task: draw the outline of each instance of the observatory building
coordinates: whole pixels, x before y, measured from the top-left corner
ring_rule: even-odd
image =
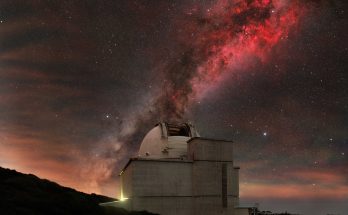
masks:
[[[137,157],[131,158],[120,174],[121,180],[121,194],[120,201],[114,203],[114,206],[122,207],[129,210],[140,211],[144,210],[163,215],[231,215],[249,214],[248,209],[238,208],[239,202],[239,167],[233,166],[233,144],[231,141],[211,139],[200,137],[194,126],[187,123],[180,124],[160,123],[147,133],[142,142]]]

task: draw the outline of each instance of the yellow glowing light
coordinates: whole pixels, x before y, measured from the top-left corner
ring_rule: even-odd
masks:
[[[122,177],[121,178],[121,188],[120,186],[121,189],[119,201],[123,202],[127,200],[129,198],[124,197],[123,190]]]
[[[120,201],[123,202],[127,200],[129,199],[127,198],[122,197],[121,196]]]

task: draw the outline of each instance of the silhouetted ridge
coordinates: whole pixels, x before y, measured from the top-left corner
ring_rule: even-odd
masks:
[[[76,215],[80,214],[87,215],[133,215],[150,214],[145,212],[128,212],[122,209],[116,208],[108,208],[100,207],[99,203],[112,201],[116,200],[109,197],[93,194],[88,194],[66,187],[61,186],[55,183],[45,179],[41,179],[31,174],[23,174],[14,170],[6,169],[0,167],[0,214],[9,215],[69,215]]]

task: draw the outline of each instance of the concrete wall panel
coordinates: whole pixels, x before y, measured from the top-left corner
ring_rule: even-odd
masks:
[[[202,160],[223,161],[228,161],[233,162],[233,143],[229,141],[225,141],[211,140],[206,139],[194,138],[188,142],[188,158],[194,160]]]
[[[238,197],[239,195],[239,169],[231,167],[230,169],[229,167],[229,183],[231,184],[228,184],[230,196],[231,195]]]
[[[133,195],[132,193],[133,183],[133,168],[131,164],[127,169],[127,170],[122,173],[120,177],[121,177],[121,188],[120,193],[121,191],[121,197],[129,197]]]
[[[194,215],[234,215],[233,198],[228,198],[228,207],[223,209],[222,204],[221,197],[197,197],[195,198],[194,199]]]
[[[130,164],[133,168],[133,183],[132,196],[192,196],[192,177],[191,179],[192,172],[191,163],[181,162],[160,162],[144,161],[140,160],[138,161],[134,161]]]
[[[197,161],[193,163],[192,171],[193,189],[193,194],[196,196],[217,195],[221,195],[222,190],[221,183],[222,179],[221,178],[221,162],[198,161]]]
[[[154,213],[157,213],[161,215],[193,215],[193,201],[191,197],[147,197],[145,198],[138,198],[132,199],[133,205],[133,210],[137,211],[144,210],[145,207],[147,211]]]

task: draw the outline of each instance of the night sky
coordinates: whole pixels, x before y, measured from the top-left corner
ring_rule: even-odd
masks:
[[[134,156],[144,135],[159,121],[190,122],[196,126],[201,136],[213,138],[233,140],[235,145],[235,162],[240,168],[240,191],[242,204],[252,206],[258,202],[262,210],[283,211],[313,215],[332,213],[348,214],[348,31],[347,2],[342,0],[191,0],[57,1],[27,1],[5,0],[0,2],[0,166],[40,176],[85,192],[93,192],[117,197],[117,175],[129,157]]]

